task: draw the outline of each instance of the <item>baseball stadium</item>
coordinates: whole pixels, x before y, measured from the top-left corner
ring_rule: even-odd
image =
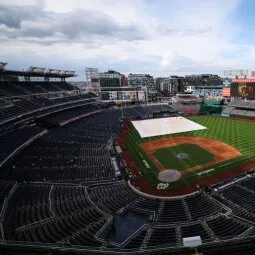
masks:
[[[255,90],[249,88],[255,85],[255,79],[236,79],[231,82],[230,98],[200,98],[191,93],[177,93],[165,102],[157,100],[149,103],[147,90],[136,88],[111,91],[103,90],[104,96],[97,91],[87,91],[66,80],[77,75],[72,71],[48,69],[31,66],[27,71],[8,70],[5,63],[1,63],[0,68],[0,248],[0,255],[25,255],[116,254],[135,255],[139,254],[192,255],[250,255],[255,253],[255,177],[254,173],[255,161]],[[36,77],[42,80],[32,80]]]

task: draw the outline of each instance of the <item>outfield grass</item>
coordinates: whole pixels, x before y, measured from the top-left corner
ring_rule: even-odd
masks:
[[[241,152],[241,156],[235,159],[229,160],[213,166],[216,169],[212,172],[198,176],[197,173],[205,170],[209,168],[203,168],[183,175],[181,179],[170,186],[173,187],[177,187],[182,184],[187,184],[196,182],[196,180],[210,177],[221,171],[229,171],[250,162],[255,161],[255,123],[237,120],[233,120],[226,118],[207,116],[198,116],[194,117],[190,117],[189,119],[206,127],[208,129],[170,135],[160,136],[163,137],[190,136],[202,137],[219,140],[236,148]],[[140,167],[142,174],[153,188],[158,184],[157,176],[159,171],[157,167],[139,145],[154,139],[158,139],[160,137],[155,137],[142,139],[137,131],[133,128],[128,134],[126,141],[126,146],[132,155],[138,166]],[[146,160],[150,167],[148,170],[142,162],[142,160]]]
[[[178,145],[159,149],[153,154],[162,165],[167,169],[173,169],[181,171],[190,168],[208,163],[214,160],[214,155],[206,150],[195,144],[182,144]],[[178,158],[178,154],[182,154],[180,153],[185,153],[189,157],[185,158]]]

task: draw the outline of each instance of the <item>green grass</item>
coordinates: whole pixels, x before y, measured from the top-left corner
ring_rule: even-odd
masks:
[[[250,162],[255,161],[255,123],[236,120],[232,120],[228,118],[224,118],[208,116],[197,116],[188,118],[208,128],[207,129],[176,134],[150,138],[142,139],[134,128],[129,132],[125,142],[127,149],[129,150],[137,164],[139,166],[144,177],[152,187],[156,187],[158,183],[157,176],[159,171],[157,167],[150,158],[139,145],[145,142],[163,137],[192,136],[203,137],[218,140],[234,147],[241,152],[241,156],[235,159],[229,160],[213,166],[216,170],[210,173],[198,176],[197,173],[209,169],[207,168],[203,168],[186,174],[178,181],[171,184],[171,188],[179,187],[181,185],[187,185],[195,182],[199,179],[207,178],[223,171],[229,171]],[[142,160],[146,160],[150,167],[148,170],[142,161]]]
[[[199,146],[195,144],[180,144],[180,145],[164,148],[162,148],[158,150],[153,154],[162,165],[167,169],[173,169],[181,171],[193,167],[205,164],[210,162],[214,160],[214,155]],[[178,154],[180,154],[181,153],[185,153],[189,156],[186,158],[181,158],[183,159],[178,158]]]

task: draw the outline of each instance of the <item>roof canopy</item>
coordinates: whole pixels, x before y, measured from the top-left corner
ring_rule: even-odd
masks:
[[[5,67],[8,64],[6,63],[1,63],[0,61],[0,76],[9,76],[7,75],[14,76],[34,77],[61,78],[68,78],[77,76],[76,74],[75,76],[75,71],[65,70],[51,69],[39,67],[30,66],[28,70],[27,71],[23,70],[22,71],[10,70],[6,70]]]

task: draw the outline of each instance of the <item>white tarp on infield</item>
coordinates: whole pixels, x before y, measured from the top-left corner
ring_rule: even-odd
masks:
[[[172,134],[191,131],[207,129],[207,128],[183,117],[171,117],[167,118],[162,118],[152,119],[142,120],[132,121],[132,123],[142,138],[157,136],[168,134]]]

